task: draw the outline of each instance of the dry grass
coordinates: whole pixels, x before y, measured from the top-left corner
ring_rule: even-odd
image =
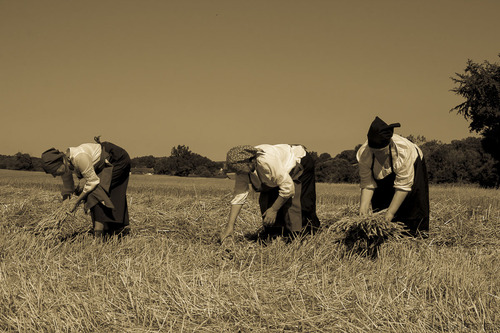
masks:
[[[405,227],[403,223],[397,222],[387,222],[384,218],[385,210],[366,216],[360,216],[354,212],[336,221],[330,226],[329,231],[334,233],[334,239],[344,245],[346,252],[375,257],[383,243],[394,240],[400,240],[405,232]]]
[[[429,239],[388,240],[381,244],[376,258],[345,251],[333,226],[339,221],[355,221],[357,185],[318,185],[318,214],[324,226],[319,234],[287,243],[280,237],[264,246],[246,239],[245,235],[260,228],[260,216],[255,198],[245,205],[237,225],[237,234],[231,248],[231,257],[217,242],[217,235],[226,221],[232,182],[224,180],[185,179],[155,176],[132,176],[130,183],[129,199],[132,231],[129,236],[100,243],[87,234],[91,220],[80,211],[61,225],[61,238],[48,241],[28,227],[50,217],[60,205],[57,180],[43,174],[0,171],[0,331],[25,332],[367,332],[495,332],[500,325],[500,219],[498,191],[464,188],[431,188],[431,227]]]

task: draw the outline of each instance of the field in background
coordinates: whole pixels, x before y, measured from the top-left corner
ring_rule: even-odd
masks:
[[[377,259],[372,259],[345,252],[328,227],[344,216],[355,213],[360,192],[356,185],[318,184],[318,214],[324,226],[321,232],[302,241],[296,240],[287,244],[280,238],[265,246],[249,240],[244,236],[254,232],[262,225],[255,194],[243,210],[237,225],[235,241],[229,249],[218,244],[218,235],[227,218],[233,183],[230,179],[210,179],[131,175],[128,195],[132,234],[122,239],[98,243],[88,234],[91,219],[80,211],[63,226],[60,240],[33,233],[32,226],[58,208],[60,180],[41,173],[0,170],[0,331],[125,332],[479,332],[496,332],[500,326],[500,198],[499,191],[456,186],[431,186],[431,234],[426,240],[405,239],[384,244]]]

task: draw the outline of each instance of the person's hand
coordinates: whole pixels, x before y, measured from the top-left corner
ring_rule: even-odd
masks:
[[[384,216],[384,220],[387,222],[391,222],[393,220],[394,216],[394,214],[393,214],[388,211],[387,211]]]
[[[275,223],[277,214],[277,211],[276,211],[271,207],[264,212],[263,216],[265,225],[270,225]]]
[[[79,202],[77,198],[71,198],[64,201],[63,200],[63,205],[62,205],[68,214],[70,214],[74,212],[78,206],[79,204]]]
[[[78,199],[75,199],[73,203],[72,201],[72,207],[71,205],[70,213],[71,213],[75,212],[79,205],[82,201]]]
[[[79,182],[75,187],[74,193],[77,195],[79,195],[83,192],[84,184],[83,184]]]
[[[359,215],[361,216],[365,216],[369,215],[369,210],[367,209],[360,209],[359,211]]]
[[[75,212],[78,206],[79,202],[74,202],[71,207],[70,209],[70,213],[71,213]]]
[[[62,206],[64,210],[68,213],[70,213],[70,211],[74,203],[74,200],[71,199],[71,195],[69,198],[67,198],[63,201],[61,206]]]

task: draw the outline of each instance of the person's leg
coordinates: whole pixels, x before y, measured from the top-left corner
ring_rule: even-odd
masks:
[[[107,223],[104,222],[94,221],[94,236],[97,238],[101,238],[103,237],[105,232],[108,228]]]
[[[320,221],[316,213],[316,200],[315,167],[314,162],[309,153],[304,157],[302,158],[301,163],[304,169],[303,174],[298,178],[301,185],[300,205],[302,210],[302,224],[303,232],[315,232],[320,226]]]

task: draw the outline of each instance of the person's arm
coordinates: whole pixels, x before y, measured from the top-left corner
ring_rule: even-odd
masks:
[[[249,192],[249,179],[248,174],[236,174],[234,192],[234,196],[231,202],[231,207],[227,223],[225,229],[221,232],[220,237],[221,243],[225,238],[233,236],[234,231],[234,227],[235,223],[244,203],[246,202]]]
[[[359,215],[367,215],[369,212],[372,196],[373,198],[374,189],[368,188],[361,188]]]
[[[359,214],[362,215],[366,215],[370,213],[371,200],[373,196],[375,188],[378,187],[372,175],[371,167],[373,160],[373,156],[370,150],[367,146],[367,142],[366,141],[358,151],[356,156],[358,163],[358,168],[360,179],[360,189],[361,187]]]
[[[80,203],[97,187],[100,182],[100,180],[94,170],[91,158],[86,154],[80,154],[74,158],[74,162],[75,168],[78,169],[85,180],[85,184],[82,193],[80,193],[75,202],[69,212],[74,212]]]
[[[409,192],[396,189],[394,195],[385,215],[385,220],[389,222],[394,218],[394,216],[405,199],[406,197]]]
[[[278,196],[277,198],[271,207],[266,210],[263,215],[265,225],[266,224],[273,224],[275,223],[277,214],[279,210],[288,199]]]
[[[398,139],[397,156],[394,160],[394,171],[396,174],[394,185],[395,192],[391,202],[387,210],[385,217],[386,221],[391,221],[405,199],[409,192],[411,192],[414,180],[414,163],[418,155],[416,148],[416,145],[406,140]]]
[[[234,230],[234,225],[243,205],[244,204],[232,204],[229,216],[228,221],[224,230],[221,234],[220,237],[221,243],[225,238],[233,236]]]
[[[90,192],[82,192],[77,198],[75,202],[70,210],[71,213],[75,211],[80,203],[85,199]]]
[[[74,185],[73,175],[71,171],[67,167],[67,171],[62,176],[61,174],[62,184],[63,182],[61,193],[63,201],[70,199],[74,191],[75,186]]]
[[[263,224],[275,224],[277,214],[279,210],[284,204],[287,201],[295,195],[295,185],[290,175],[288,170],[284,168],[280,160],[276,156],[270,155],[266,155],[266,158],[260,160],[261,170],[263,175],[279,186],[279,194],[273,205],[266,210],[263,215]]]

